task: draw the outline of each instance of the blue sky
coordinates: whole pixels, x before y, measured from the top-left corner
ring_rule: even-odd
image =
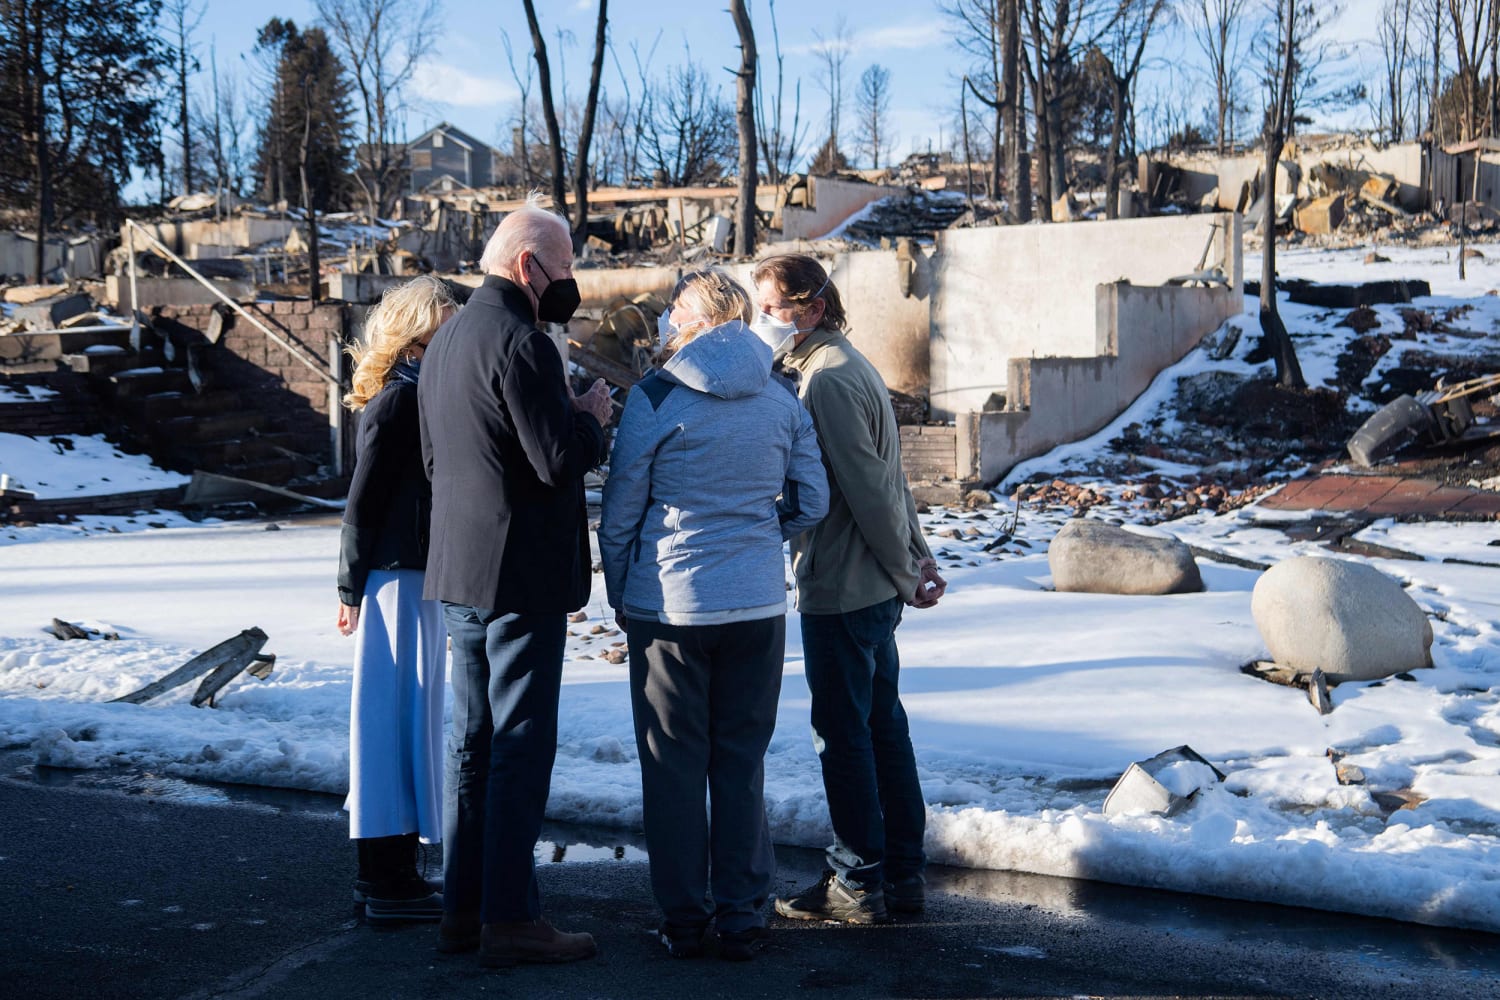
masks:
[[[958,84],[968,60],[949,41],[949,26],[932,0],[777,0],[776,13],[786,65],[788,107],[794,81],[801,76],[803,120],[814,120],[813,135],[824,135],[828,102],[818,83],[817,31],[830,38],[842,16],[854,43],[846,67],[845,134],[849,133],[858,76],[873,62],[891,71],[891,122],[897,136],[895,156],[951,139]],[[407,128],[411,136],[444,119],[488,142],[498,143],[515,109],[518,92],[506,61],[501,32],[508,29],[519,66],[531,53],[521,0],[446,0],[434,58],[419,75]],[[736,33],[722,0],[613,0],[609,6],[611,36],[620,59],[630,73],[632,41],[647,49],[659,36],[653,69],[658,72],[683,61],[687,50],[722,84],[725,99],[733,100],[733,80],[726,68],[738,62]],[[261,4],[210,0],[197,34],[206,66],[209,41],[216,43],[221,68],[236,63],[252,47],[256,30],[275,14],[309,25],[316,19],[314,5],[306,0],[270,0]],[[538,0],[537,6],[554,63],[554,84],[565,75],[569,95],[581,96],[586,88],[597,0]],[[1197,50],[1181,30],[1167,29],[1144,73],[1138,112],[1144,123],[1150,101],[1202,106],[1213,99],[1211,88],[1191,75]],[[1381,0],[1350,0],[1334,31],[1340,41],[1351,43],[1375,37],[1374,17]],[[748,0],[765,73],[773,70],[768,0]],[[619,91],[619,76],[608,62],[603,86]],[[1364,53],[1363,62],[1375,66],[1377,52]],[[558,31],[564,32],[559,69]]]

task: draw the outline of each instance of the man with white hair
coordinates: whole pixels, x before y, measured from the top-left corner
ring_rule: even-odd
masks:
[[[600,460],[611,403],[602,381],[581,396],[572,395],[558,350],[536,322],[566,322],[579,303],[569,230],[562,218],[541,208],[535,196],[499,224],[480,260],[487,277],[459,313],[438,329],[424,355],[418,390],[422,451],[433,490],[430,549],[424,597],[441,601],[451,642],[453,707],[444,804],[444,909],[437,948],[447,953],[478,949],[481,965],[498,968],[521,962],[566,962],[595,955],[593,936],[556,930],[542,916],[533,856],[550,787],[567,616],[588,598],[591,570],[582,478]]]

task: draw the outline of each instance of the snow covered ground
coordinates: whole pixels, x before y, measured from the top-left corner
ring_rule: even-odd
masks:
[[[1266,653],[1249,611],[1255,571],[1201,560],[1207,592],[1158,598],[1053,593],[1044,549],[1070,510],[1025,508],[1012,541],[984,550],[1010,520],[1010,501],[976,513],[937,510],[924,518],[952,586],[938,609],[908,612],[900,633],[905,697],[930,812],[928,845],[934,861],[1091,878],[1500,931],[1500,549],[1496,524],[1373,524],[1358,537],[1427,556],[1424,561],[1371,561],[1403,584],[1433,621],[1435,667],[1401,679],[1338,686],[1333,713],[1320,717],[1300,690],[1266,683],[1238,669]],[[30,748],[42,764],[86,769],[130,764],[168,775],[342,792],[346,786],[351,644],[334,630],[336,526],[236,523],[144,530],[141,518],[0,532],[0,748]],[[617,642],[597,579],[587,622],[571,625],[550,814],[555,818],[636,827],[641,805],[625,669],[599,657]],[[778,725],[765,768],[772,829],[780,843],[820,846],[831,836],[809,731],[800,642],[793,612]],[[239,679],[212,711],[188,706],[191,685],[144,706],[105,704],[252,624],[267,630],[278,665],[269,680]],[[1177,817],[1102,815],[1103,798],[1129,763],[1186,743],[1228,775]],[[1161,526],[1193,544],[1265,563],[1322,549],[1290,540],[1275,524],[1299,518],[1252,506],[1219,516],[1204,511]],[[1130,422],[1173,428],[1166,409],[1179,376],[1214,367],[1248,372],[1243,345],[1222,363],[1195,352],[1163,377],[1110,429],[1020,469],[1014,480],[1045,471],[1074,477]],[[1441,286],[1441,305],[1474,304],[1461,325],[1485,338],[1445,337],[1446,349],[1473,351],[1494,343],[1500,300],[1481,296],[1500,275],[1486,259],[1466,287]],[[1332,313],[1287,307],[1311,384],[1326,376],[1348,331]],[[1282,273],[1332,279],[1398,265],[1359,266],[1360,251],[1282,254]],[[121,633],[120,641],[59,642],[41,631],[53,616]],[[1452,250],[1403,252],[1403,276],[1438,276]],[[1335,748],[1366,773],[1367,785],[1340,785],[1326,751]],[[1143,519],[1128,503],[1094,515]],[[1392,309],[1378,306],[1381,319],[1401,327]],[[1413,805],[1393,811],[1394,792]]]
[[[8,475],[12,486],[33,492],[38,499],[54,499],[167,489],[187,483],[191,477],[156,468],[146,455],[126,455],[102,436],[60,435],[47,438],[35,438],[25,435],[0,433],[0,474]]]

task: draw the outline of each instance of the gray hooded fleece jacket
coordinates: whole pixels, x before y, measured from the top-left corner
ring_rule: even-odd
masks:
[[[628,398],[612,450],[598,536],[610,606],[656,614],[661,620],[786,605],[783,542],[815,525],[827,512],[829,491],[814,428],[794,389],[771,374],[772,352],[740,321],[713,328],[685,345],[664,366],[638,383]]]

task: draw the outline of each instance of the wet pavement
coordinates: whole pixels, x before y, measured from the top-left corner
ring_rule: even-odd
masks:
[[[537,853],[547,915],[562,928],[590,930],[601,943],[598,959],[573,965],[485,972],[468,956],[439,956],[431,925],[376,932],[351,918],[352,852],[337,798],[309,793],[193,783],[141,772],[75,772],[35,767],[11,753],[0,759],[0,967],[5,995],[40,998],[391,997],[819,997],[1224,996],[1492,998],[1500,995],[1500,936],[1275,906],[1015,873],[936,868],[930,872],[928,913],[922,918],[869,929],[771,920],[772,936],[750,964],[671,960],[649,934],[657,921],[640,839],[618,830],[549,824]],[[780,891],[817,879],[822,857],[814,851],[778,847]]]

